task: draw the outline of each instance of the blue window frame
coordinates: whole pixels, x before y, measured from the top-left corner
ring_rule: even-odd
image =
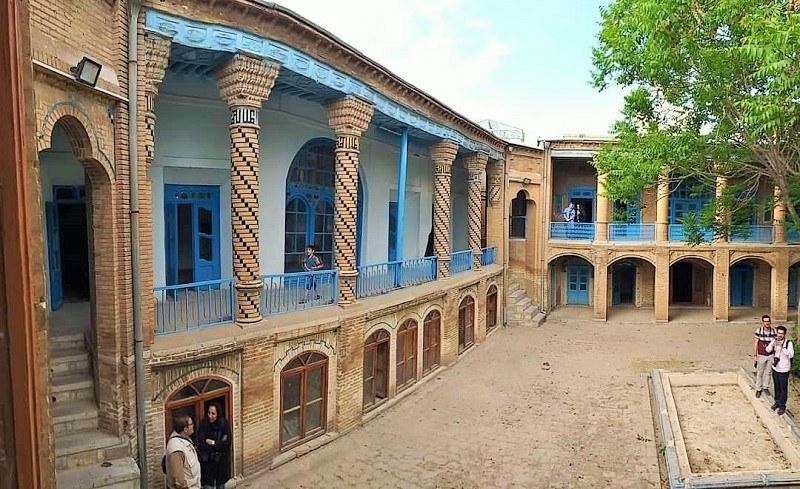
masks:
[[[219,186],[195,185],[177,185],[167,184],[165,188],[165,239],[167,274],[167,285],[175,285],[220,279],[220,249]]]
[[[698,213],[702,208],[711,198],[706,194],[698,195],[693,188],[696,184],[690,181],[682,181],[677,186],[673,186],[669,200],[669,224],[682,224],[684,215]]]
[[[568,188],[568,200],[563,207],[565,207],[571,202],[575,203],[576,207],[576,211],[581,210],[576,216],[576,222],[594,222],[596,198],[595,197],[595,189],[591,187],[581,186]]]
[[[313,243],[315,247],[317,256],[321,259],[325,269],[334,267],[334,214],[335,191],[334,187],[335,167],[335,141],[325,138],[316,138],[306,142],[294,157],[287,176],[286,190],[284,272],[289,273],[303,270],[303,260],[306,245]],[[361,233],[362,195],[361,183],[359,178],[357,201],[357,262],[360,263],[360,241]]]

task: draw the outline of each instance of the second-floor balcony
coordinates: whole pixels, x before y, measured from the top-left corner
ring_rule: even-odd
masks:
[[[550,227],[550,239],[567,240],[575,240],[590,241],[595,239],[595,223],[556,222],[551,222]]]
[[[686,242],[688,239],[688,234],[687,234],[683,224],[677,223],[679,224],[669,224],[668,229],[668,239],[671,241],[677,241]],[[703,241],[713,241],[714,237],[714,233],[712,229],[702,230],[701,237]]]
[[[451,253],[450,258],[450,274],[453,275],[470,270],[472,267],[472,251],[468,249]]]
[[[417,285],[435,280],[437,276],[437,257],[416,258],[399,261],[393,261],[359,267],[356,296],[360,298],[384,294],[397,289]]]
[[[772,243],[774,240],[774,225],[751,225],[735,230],[730,237],[730,242],[761,243]]]
[[[608,226],[608,236],[610,241],[651,241],[655,240],[655,224],[649,223],[610,223]]]

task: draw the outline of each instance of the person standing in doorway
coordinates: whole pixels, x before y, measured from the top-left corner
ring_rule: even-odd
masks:
[[[584,222],[584,218],[585,218],[582,207],[580,203],[576,203],[578,204],[575,204],[575,217],[574,222],[579,223]]]
[[[791,361],[794,355],[794,350],[792,342],[786,338],[787,328],[781,325],[776,328],[776,337],[767,347],[767,351],[773,355],[772,376],[773,374],[774,396],[775,400],[771,408],[777,411],[778,416],[785,413],[788,394],[788,383],[791,366]]]
[[[562,216],[564,220],[567,224],[567,238],[571,239],[573,236],[574,224],[576,217],[576,212],[574,203],[570,201],[568,205],[562,212]]]
[[[230,448],[231,436],[228,424],[222,415],[218,404],[213,403],[208,406],[205,418],[200,422],[198,432],[198,451],[201,467],[201,477],[202,489],[223,489],[230,477]]]
[[[312,272],[322,269],[324,265],[319,257],[315,253],[315,249],[314,245],[307,245],[305,250],[306,254],[303,264],[304,271],[309,272],[309,274],[306,279],[305,302],[320,298],[316,294],[316,277]]]
[[[754,368],[756,368],[755,391],[755,395],[758,399],[764,392],[768,392],[772,371],[772,360],[773,356],[768,352],[766,348],[776,337],[776,329],[772,327],[771,316],[764,314],[761,319],[762,324],[755,332]]]
[[[194,433],[194,424],[192,418],[187,415],[179,415],[173,421],[173,431],[167,443],[165,453],[165,469],[168,489],[201,489],[201,469],[196,450],[191,437]]]

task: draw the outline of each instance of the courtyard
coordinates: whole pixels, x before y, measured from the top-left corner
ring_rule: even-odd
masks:
[[[593,322],[577,309],[565,308],[555,311],[541,327],[526,326],[498,329],[484,344],[463,356],[460,362],[440,372],[406,398],[356,430],[311,453],[248,481],[243,487],[296,488],[328,487],[389,488],[529,488],[660,487],[659,451],[652,420],[647,373],[654,368],[678,369],[687,368],[717,369],[748,366],[751,361],[752,332],[757,322],[716,323],[687,320],[660,324],[635,319],[636,313],[605,323]],[[796,389],[790,392],[789,409],[797,405]]]

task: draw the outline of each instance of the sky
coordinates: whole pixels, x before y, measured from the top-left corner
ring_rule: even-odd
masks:
[[[599,27],[599,6],[608,2],[600,0],[278,0],[277,2],[316,23],[408,82],[475,122],[491,119],[524,129],[526,144],[536,145],[537,140],[572,135],[607,135],[622,106],[622,91],[615,87],[599,92],[590,85],[591,53]]]

